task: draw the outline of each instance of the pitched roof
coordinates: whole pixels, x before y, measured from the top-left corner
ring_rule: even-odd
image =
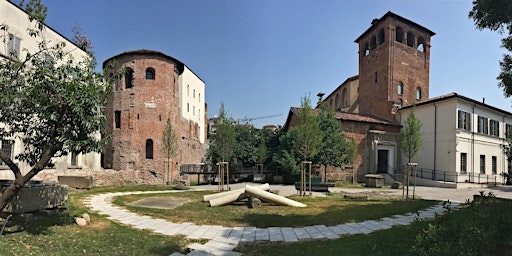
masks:
[[[395,126],[399,126],[401,125],[393,123],[386,119],[373,115],[368,114],[352,113],[340,111],[334,111],[335,117],[338,120],[343,121],[362,122],[369,123],[386,125]],[[293,115],[298,115],[300,107],[291,107],[285,124],[283,128],[285,130],[290,129],[289,124]],[[320,112],[320,108],[312,109],[312,113],[316,115]]]
[[[420,25],[410,20],[396,14],[390,11],[389,11],[379,19],[374,19],[370,27],[354,41],[354,42],[358,43],[361,38],[362,38],[371,31],[375,28],[381,23],[388,17],[391,17],[396,19],[402,22],[407,23],[426,31],[428,33],[432,36],[436,34],[435,33],[427,28]]]
[[[435,97],[429,99],[415,104],[411,104],[400,108],[399,111],[402,110],[411,108],[414,106],[420,106],[425,105],[432,104],[436,102],[439,102],[456,98],[475,104],[483,107],[491,109],[495,111],[503,113],[508,115],[512,115],[512,113],[508,111],[489,105],[483,102],[472,99],[459,94],[454,92],[451,93]]]
[[[135,55],[139,54],[154,55],[160,56],[171,60],[172,61],[176,62],[178,64],[177,67],[180,75],[181,74],[182,74],[184,70],[184,65],[181,61],[163,53],[158,51],[144,49],[141,49],[137,50],[132,50],[123,52],[108,59],[103,62],[103,68],[105,68],[106,64],[112,60],[124,55]]]

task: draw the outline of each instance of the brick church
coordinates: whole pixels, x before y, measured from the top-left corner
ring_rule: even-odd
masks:
[[[354,40],[359,46],[359,74],[349,78],[324,98],[321,93],[319,103],[325,102],[334,109],[336,117],[344,128],[346,137],[355,139],[358,146],[358,155],[352,166],[359,176],[369,173],[386,173],[392,176],[400,170],[401,156],[399,148],[400,116],[396,113],[401,106],[409,105],[429,99],[430,38],[436,33],[412,21],[388,11],[384,16],[371,22],[370,27]],[[297,108],[292,107],[289,114],[284,129],[291,127],[296,123]],[[343,179],[343,173],[332,168],[326,179]]]

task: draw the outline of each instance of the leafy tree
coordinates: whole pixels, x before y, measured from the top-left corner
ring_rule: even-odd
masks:
[[[18,138],[24,146],[24,150],[13,157],[29,164],[31,168],[27,173],[23,173],[9,156],[0,150],[0,159],[10,168],[15,178],[14,183],[5,189],[0,197],[0,211],[18,193],[23,186],[42,170],[51,163],[51,158],[65,155],[69,152],[84,153],[102,151],[109,137],[100,136],[106,132],[105,118],[103,111],[107,101],[110,89],[105,82],[106,77],[93,71],[96,64],[92,55],[87,55],[82,58],[76,58],[69,50],[64,42],[50,42],[45,39],[44,32],[44,21],[47,9],[37,0],[27,2],[26,10],[34,27],[27,28],[30,35],[38,44],[38,49],[32,53],[27,49],[23,49],[19,56],[11,54],[9,58],[0,58],[0,124],[0,138],[10,140]],[[2,25],[1,30],[8,30],[7,26]]]
[[[301,97],[301,107],[298,111],[298,116],[297,118],[298,122],[296,128],[296,135],[295,140],[293,144],[294,148],[298,155],[300,155],[303,161],[311,160],[316,156],[319,151],[322,140],[322,134],[320,130],[319,123],[317,116],[313,114],[313,111],[311,107],[311,101],[309,96]]]
[[[327,180],[327,166],[341,167],[345,163],[347,163],[348,144],[345,138],[344,131],[339,121],[335,118],[334,111],[326,103],[322,103],[320,107],[320,112],[318,116],[319,120],[319,127],[322,134],[322,141],[319,152],[315,158],[315,162],[324,166],[324,176]]]
[[[507,134],[506,143],[501,145],[502,150],[504,154],[507,158],[507,162],[509,163],[508,173],[502,172],[500,175],[507,180],[504,182],[508,185],[512,185],[512,171],[510,167],[510,164],[512,160],[512,134]]]
[[[245,167],[252,167],[256,164],[257,158],[258,134],[258,130],[251,125],[247,124],[234,124],[234,130],[236,143],[234,144],[233,165],[232,169],[237,170],[241,170]]]
[[[268,153],[267,154],[267,149],[265,139],[262,135],[260,138],[260,142],[257,151],[257,163],[262,164],[263,164],[266,162]]]
[[[512,52],[512,2],[509,0],[474,0],[472,9],[469,13],[469,17],[473,19],[477,28],[481,30],[488,28],[493,31],[497,31],[501,34],[506,34],[505,38],[502,39],[502,45],[500,46]],[[500,62],[501,72],[497,78],[499,81],[498,86],[502,88],[506,97],[512,96],[512,56],[509,54],[505,54]]]
[[[406,120],[405,126],[400,133],[400,145],[401,151],[408,159],[409,164],[412,158],[418,154],[422,147],[423,141],[421,130],[422,125],[420,120],[416,116],[414,106],[412,110]]]
[[[297,127],[293,127],[286,132],[285,133],[283,129],[279,134],[281,135],[278,138],[279,142],[272,159],[275,165],[276,169],[281,171],[285,174],[292,174],[292,175],[300,173],[300,169],[299,165],[300,161],[300,157],[295,150],[293,150],[294,144],[297,134]]]
[[[167,159],[167,174],[171,173],[170,174],[167,181],[172,180],[173,174],[172,176],[172,171],[171,158],[176,156],[177,155],[179,151],[179,147],[177,137],[172,125],[170,118],[168,118],[167,121],[162,137],[162,150]]]
[[[233,155],[236,142],[235,135],[235,131],[232,118],[228,118],[223,103],[221,103],[221,107],[219,111],[219,120],[214,134],[211,135],[212,138],[210,143],[210,147],[208,152],[208,156],[211,160],[213,165],[214,163],[230,161]]]

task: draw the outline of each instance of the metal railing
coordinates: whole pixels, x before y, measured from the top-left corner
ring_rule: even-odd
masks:
[[[458,183],[462,183],[469,182],[467,183],[488,184],[495,184],[499,181],[497,175],[491,175],[476,173],[462,173],[450,172],[439,170],[435,170],[423,168],[418,168],[416,171],[416,177],[426,179],[437,181]],[[414,173],[410,172],[410,176],[414,176]]]

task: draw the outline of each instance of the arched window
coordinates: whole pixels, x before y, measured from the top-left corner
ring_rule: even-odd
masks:
[[[133,69],[129,68],[126,68],[125,75],[125,88],[132,88],[133,86]]]
[[[333,104],[333,100],[332,97],[329,101],[329,106],[330,104],[331,108],[335,109],[335,106]]]
[[[146,142],[146,159],[153,159],[153,141],[151,139],[147,139]]]
[[[403,106],[403,102],[402,98],[398,98],[397,103],[399,106]]]
[[[347,92],[347,88],[344,88],[342,91],[341,97],[342,99],[342,107],[346,107],[350,104],[349,103]]]
[[[397,94],[399,95],[403,95],[403,84],[400,82],[397,87]]]
[[[362,53],[363,51],[363,56],[367,56],[370,52],[369,46],[368,42],[365,42],[364,47]]]
[[[385,37],[385,33],[383,28],[381,28],[378,33],[378,43],[379,45],[383,43],[384,43]]]
[[[411,47],[415,47],[414,46],[415,35],[411,32],[408,32],[407,35],[407,45]]]
[[[374,34],[371,38],[370,46],[370,50],[372,50],[376,48],[377,44],[377,40],[375,35]]]
[[[341,102],[340,98],[340,94],[338,92],[335,97],[335,103],[334,101],[335,107],[334,106],[335,110],[341,109],[340,108],[340,100]]]
[[[146,71],[146,80],[154,80],[155,78],[155,70],[152,68],[147,68]]]
[[[421,88],[417,88],[416,91],[416,100],[420,100],[421,98]]]
[[[396,36],[395,40],[398,42],[403,43],[404,39],[404,33],[402,28],[401,27],[397,27],[395,31]]]
[[[418,40],[416,49],[421,52],[425,52],[425,39],[423,37],[419,37]]]

